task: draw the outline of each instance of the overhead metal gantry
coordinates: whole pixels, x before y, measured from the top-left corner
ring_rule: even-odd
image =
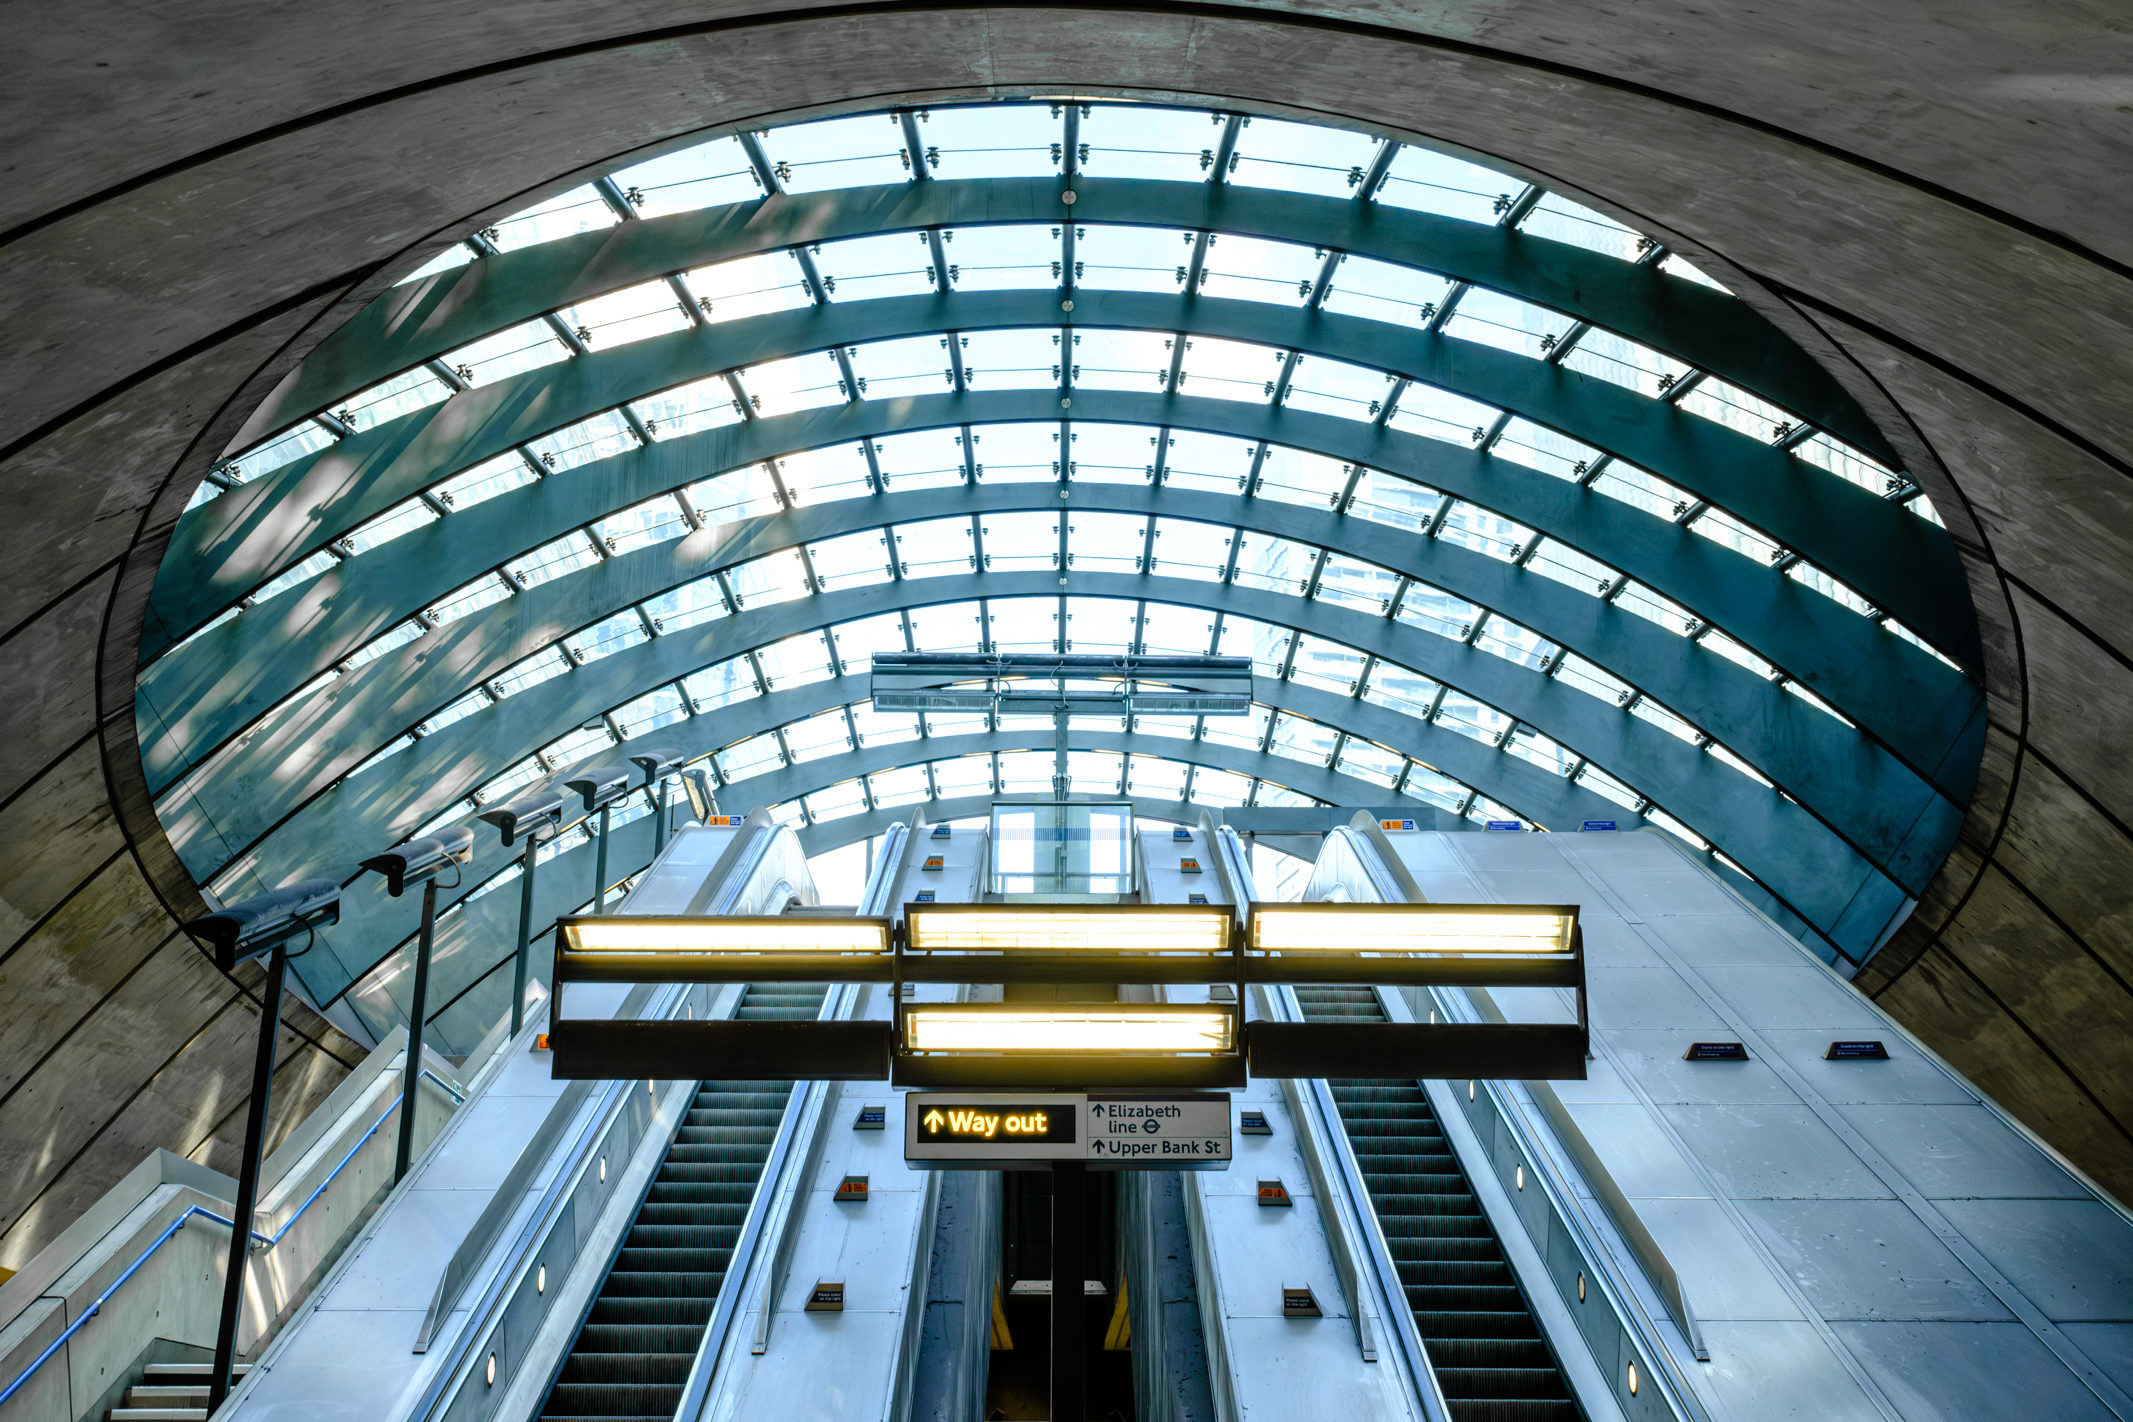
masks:
[[[644,218],[620,176],[590,190],[615,225],[481,256],[390,291],[313,353],[252,420],[232,467],[308,422],[330,445],[227,485],[179,523],[144,633],[141,745],[160,812],[195,876],[228,890],[268,886],[361,843],[440,824],[481,796],[645,743],[644,706],[663,704],[655,736],[720,769],[732,744],[769,736],[775,764],[736,777],[729,795],[809,808],[833,784],[844,813],[875,817],[873,777],[954,756],[1040,747],[1015,725],[868,743],[835,631],[896,613],[911,652],[913,619],[968,603],[980,618],[1049,601],[1063,652],[1074,607],[1190,608],[1266,630],[1254,695],[1270,712],[1256,749],[1118,723],[1069,726],[1069,750],[1205,763],[1296,794],[1357,804],[1455,783],[1454,810],[1488,802],[1544,826],[1645,811],[1703,836],[1841,952],[1862,957],[1943,858],[1973,784],[1982,716],[1974,623],[1947,535],[1927,517],[1884,440],[1826,372],[1736,297],[1663,267],[1654,243],[1612,255],[1522,230],[1546,194],[1510,179],[1488,222],[1383,201],[1398,144],[1355,168],[1348,199],[1230,181],[1243,119],[1223,122],[1202,183],[1090,176],[1073,141],[1050,176],[957,178],[911,115],[894,118],[907,183],[785,192],[776,137],[742,144],[762,199]],[[1347,259],[1438,274],[1443,294],[1390,320],[1329,308]],[[1050,233],[1050,268],[993,290],[948,244],[957,230]],[[694,273],[790,255],[794,292],[735,318],[698,296]],[[1279,301],[1208,295],[1207,277],[1234,274],[1239,242],[1288,243],[1299,275]],[[615,345],[575,309],[637,290],[662,292],[672,330]],[[838,242],[905,241],[920,294],[871,297]],[[1116,289],[1084,257],[1129,228],[1179,291]],[[1020,425],[1054,430],[1052,474],[985,469],[984,434]],[[556,347],[551,363],[487,379],[461,353],[519,327]],[[1637,389],[1574,368],[1603,342],[1680,363]],[[1146,468],[1081,466],[1076,437],[1131,426],[1148,440]],[[392,949],[355,893],[334,957],[359,974]],[[1518,298],[1532,331],[1499,340],[1461,315],[1489,292]],[[988,557],[1033,519],[1051,519],[1057,550],[1047,566]],[[1075,342],[1147,335],[1146,369],[1091,366]],[[1340,462],[1337,483],[1315,492],[1277,486],[1276,470],[1314,459]],[[1236,468],[1215,473],[1172,448],[1179,438],[1234,440]],[[825,668],[781,685],[779,649],[823,637]],[[942,471],[914,477],[899,438],[955,442]],[[835,712],[844,748],[795,753],[803,722]],[[461,506],[447,489],[502,461],[504,492]],[[689,681],[730,663],[748,694],[705,702]],[[1159,545],[1163,532],[1228,548],[1206,568]],[[819,490],[792,479],[856,449],[852,475]],[[1345,748],[1375,744],[1399,771],[1355,778]],[[1313,727],[1319,771],[1277,740],[1278,726]],[[964,349],[1026,334],[1015,370]],[[1438,724],[1446,697],[1481,708],[1486,730]],[[790,368],[820,360],[819,392],[792,404]],[[1419,705],[1374,690],[1385,676],[1421,685]],[[362,391],[434,389],[374,408]],[[884,544],[877,572],[852,561],[866,539]],[[936,347],[930,392],[911,353]],[[1690,408],[1721,384],[1737,405]],[[1512,749],[1548,745],[1553,769]],[[1234,353],[1264,352],[1247,382]]]

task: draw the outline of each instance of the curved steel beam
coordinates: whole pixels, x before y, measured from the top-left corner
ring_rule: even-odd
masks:
[[[561,580],[594,596],[569,612],[592,623],[668,586],[784,548],[925,518],[1008,512],[1118,512],[1241,527],[1354,556],[1490,608],[1643,689],[1802,797],[1814,792],[1801,764],[1846,757],[1858,736],[1733,662],[1574,587],[1444,539],[1426,539],[1387,524],[1279,501],[1129,484],[1075,484],[1065,504],[1053,484],[986,484],[821,503],[702,531],[664,548],[639,549]],[[525,520],[522,504],[485,517],[486,504],[414,532],[329,574],[275,612],[219,627],[158,663],[140,683],[150,793],[160,793],[279,701],[361,643],[345,627],[374,631],[400,622],[437,596],[495,566],[493,538]],[[1761,620],[1811,662],[1811,689],[1857,719],[1903,763],[1961,803],[1970,785],[1940,785],[1935,778],[1983,713],[1972,685],[1900,639],[1777,573]],[[408,726],[486,679],[457,658],[441,663],[418,645],[401,654],[430,675],[442,664],[468,672],[461,680],[431,680],[432,702]],[[554,626],[562,612],[526,620],[494,608],[475,615],[453,640],[497,626]],[[355,674],[369,683],[386,676],[390,656]],[[512,641],[496,651],[512,662],[536,648]],[[560,483],[558,504],[607,480],[579,485]],[[341,683],[336,697],[387,695]],[[509,542],[562,532],[535,524]],[[378,722],[379,745],[400,729]],[[556,598],[546,584],[526,597]],[[1829,639],[1820,647],[1806,642],[1817,630]],[[1682,542],[1710,543],[1678,528]]]
[[[1153,575],[1071,573],[1068,580],[1043,574],[990,572],[918,578],[841,593],[816,594],[658,638],[519,693],[469,718],[516,728],[482,760],[491,775],[571,727],[745,648],[848,618],[826,615],[840,604],[878,613],[905,606],[990,597],[1111,596],[1223,609],[1341,641],[1465,691],[1588,755],[1583,744],[1558,732],[1545,713],[1555,690],[1624,720],[1623,712],[1520,666],[1432,632],[1284,593]],[[564,632],[587,624],[612,604],[616,586],[632,599],[711,566],[685,541],[635,551],[490,607],[369,664],[346,686],[315,696],[191,778],[161,809],[174,841],[197,874],[220,865],[194,859],[197,821],[177,808],[196,799],[223,839],[261,830],[409,727]],[[1705,733],[1746,740],[1742,753],[1817,817],[1905,883],[1915,876],[1913,839],[1922,822],[1930,835],[1959,818],[1961,810],[1859,733],[1782,693],[1748,671],[1548,580],[1507,568],[1534,598],[1560,600],[1564,616],[1593,618],[1591,640],[1650,656],[1655,676],[1698,693],[1691,698],[1713,715]],[[1656,764],[1642,773],[1593,755],[1611,773],[1669,805],[1666,777]],[[1680,757],[1703,762],[1701,753],[1655,730]]]
[[[1232,185],[1076,177],[1074,222],[1206,230],[1306,245],[1411,267],[1514,295],[1676,356],[1811,422],[1895,468],[1901,461],[1843,387],[1777,328],[1736,297],[1661,271],[1520,231],[1383,204]],[[927,181],[793,194],[639,220],[499,254],[385,292],[320,345],[250,420],[242,440],[249,444],[398,373],[503,329],[609,292],[734,258],[849,237],[1007,223],[1059,223],[1063,218],[1057,177]]]
[[[1485,345],[1360,319],[1252,302],[1084,291],[1069,316],[1049,292],[1008,291],[887,299],[785,312],[657,337],[539,369],[458,396],[351,438],[192,510],[179,521],[159,576],[144,644],[174,640],[294,560],[439,479],[618,404],[726,370],[826,348],[943,331],[1056,326],[1179,331],[1307,352],[1397,373],[1525,416],[1648,469],[1766,533],[1848,584],[1959,661],[1975,659],[1974,609],[1947,591],[1963,585],[1953,543],[1944,529],[1784,451],[1632,391]]]
[[[1508,661],[1403,624],[1256,589],[1148,576],[1071,573],[1064,584],[1049,571],[1042,574],[991,573],[922,579],[751,610],[620,652],[583,709],[587,715],[614,703],[604,693],[621,684],[655,686],[775,636],[906,606],[989,597],[1076,596],[1139,598],[1219,610],[1324,636],[1457,687],[1509,713],[1647,794],[1793,903],[1811,923],[1831,923],[1877,862],[1908,883],[1947,846],[1960,812],[1914,779],[1914,793],[1859,803],[1860,818],[1834,827],[1873,848],[1871,859],[1825,830],[1802,804],[1765,789],[1645,721]],[[201,879],[239,857],[365,757],[333,746],[351,726],[409,723],[413,701],[403,693],[376,706],[360,695],[260,732],[242,757],[226,757],[181,786],[160,808],[174,843]],[[451,638],[453,623],[424,655],[432,661],[508,664],[491,655],[504,636]],[[571,721],[557,708],[512,712],[523,693],[498,705],[499,721],[524,719],[529,747]],[[467,779],[434,802],[444,804],[512,761],[491,752],[467,762]],[[1764,867],[1785,859],[1814,864],[1803,885]],[[498,605],[515,623],[537,616],[533,596]],[[1815,901],[1842,888],[1835,912],[1817,913]],[[1831,786],[1830,797],[1848,805],[1857,788]],[[540,641],[583,621],[557,618]],[[306,771],[280,778],[288,766]]]
[[[792,452],[790,440],[822,432],[824,411],[813,411],[709,431],[627,453],[455,513],[336,568],[289,594],[200,635],[146,668],[138,688],[151,793],[158,793],[287,696],[447,592],[577,527],[720,470]],[[1959,800],[1968,800],[1974,757],[1950,756],[1982,714],[1982,694],[1959,674],[1876,625],[1767,566],[1630,505],[1526,468],[1411,436],[1398,437],[1431,458],[1437,489],[1486,497],[1496,510],[1613,566],[1659,572],[1646,583],[1758,652],[1879,738],[1904,762]],[[1423,540],[1369,520],[1273,500],[1079,481],[1071,486],[1073,508],[1202,519],[1317,543],[1428,581],[1568,645],[1576,632],[1548,622],[1552,608],[1506,599],[1505,582],[1546,582],[1559,599],[1570,589],[1461,548]],[[720,528],[721,547],[778,547],[756,531],[779,525],[793,544],[915,518],[1060,506],[1050,484],[981,484],[976,487],[836,500]],[[1574,644],[1579,654],[1650,690],[1702,725],[1699,711],[1675,692],[1617,665],[1605,638]],[[1263,424],[1291,436],[1352,435],[1354,421],[1269,409]],[[1040,395],[1014,393],[928,398],[967,416],[976,410],[1027,414]],[[1096,402],[1109,414],[1119,406],[1187,405],[1214,425],[1223,402],[1103,393]],[[1458,581],[1463,565],[1483,573],[1471,585]],[[1328,455],[1348,460],[1356,452],[1338,445]]]

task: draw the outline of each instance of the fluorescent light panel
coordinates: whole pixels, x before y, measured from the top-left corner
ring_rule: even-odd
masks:
[[[1054,1007],[910,1007],[903,1018],[907,1051],[926,1053],[1017,1054],[1145,1054],[1174,1055],[1231,1052],[1234,1048],[1234,1020],[1228,1010],[1177,1006],[1144,1007],[1064,1004]]]
[[[1251,946],[1254,951],[1282,953],[1334,952],[1394,955],[1480,952],[1567,953],[1574,914],[1542,908],[1516,909],[1499,912],[1462,905],[1405,905],[1363,908],[1340,905],[1256,906],[1251,917]]]
[[[568,950],[587,953],[690,954],[885,954],[889,951],[888,926],[879,919],[705,917],[698,919],[668,919],[615,916],[564,923]]]
[[[1022,905],[943,913],[910,910],[905,925],[913,952],[1101,951],[1106,952],[1223,954],[1229,951],[1231,918],[1226,908],[1197,912],[1153,911],[1131,907]]]

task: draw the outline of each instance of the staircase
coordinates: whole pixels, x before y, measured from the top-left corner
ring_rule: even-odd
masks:
[[[1441,1390],[1456,1422],[1577,1422],[1582,1416],[1511,1274],[1498,1242],[1421,1089],[1411,1082],[1333,1082],[1329,1084]],[[1385,1018],[1372,989],[1360,987],[1296,987],[1295,993],[1307,1021],[1384,1022]]]
[[[120,1405],[105,1412],[106,1422],[206,1422],[211,1363],[163,1363],[146,1365],[143,1384],[127,1388]],[[240,1363],[233,1369],[239,1377],[249,1370],[249,1365]]]
[[[704,1082],[637,1214],[634,1224],[541,1411],[542,1419],[672,1422],[762,1168],[787,1104],[791,1082]],[[815,1020],[827,989],[819,985],[749,985],[735,1015],[737,1020],[776,1021]]]

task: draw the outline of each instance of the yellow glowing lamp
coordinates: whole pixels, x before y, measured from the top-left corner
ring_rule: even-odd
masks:
[[[1419,955],[1572,955],[1577,923],[1576,906],[1457,904],[1313,904],[1254,904],[1250,918],[1247,943],[1253,953],[1287,955],[1334,953],[1375,957],[1411,957]]]

